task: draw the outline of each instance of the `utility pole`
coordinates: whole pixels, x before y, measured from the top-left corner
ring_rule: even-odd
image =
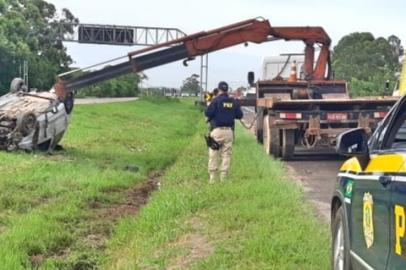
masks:
[[[208,91],[208,54],[206,54],[201,56],[200,78],[200,98],[202,102],[203,100],[203,91]]]
[[[19,69],[19,76],[24,80],[24,84],[28,87],[29,79],[28,60],[23,60],[20,62]]]

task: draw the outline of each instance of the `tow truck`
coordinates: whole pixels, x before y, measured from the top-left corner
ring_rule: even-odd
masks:
[[[139,72],[169,63],[182,60],[184,65],[198,56],[240,44],[259,43],[277,40],[297,40],[305,42],[305,59],[303,80],[283,80],[276,78],[271,81],[260,81],[256,82],[257,98],[250,100],[241,100],[241,105],[255,105],[258,113],[256,133],[259,142],[263,142],[267,151],[277,157],[291,158],[294,152],[294,146],[302,141],[311,148],[325,139],[331,144],[336,135],[354,126],[361,126],[370,132],[396,99],[350,99],[347,94],[346,83],[342,81],[331,80],[330,49],[331,40],[322,27],[273,27],[268,20],[259,17],[209,31],[203,31],[171,41],[131,52],[126,56],[108,61],[83,69],[70,71],[58,76],[58,80],[51,91],[57,96],[51,100],[54,111],[64,112],[64,119],[72,112],[74,105],[74,94],[82,88],[133,72]],[[29,129],[22,134],[17,129],[17,116],[10,120],[7,131],[0,134],[7,142],[12,141],[15,150],[20,144],[21,140],[25,141],[25,149],[36,148],[37,135],[55,129],[46,122],[42,125],[34,123],[41,113],[36,111],[30,121]],[[51,150],[62,137],[68,125],[68,121],[62,121],[66,124],[63,129],[58,124],[58,130],[45,138],[53,142],[48,144]],[[20,96],[39,96],[36,92],[19,90],[25,87],[21,87],[13,93]],[[88,71],[96,67],[107,64],[111,65],[99,70],[87,72],[83,75],[75,77],[77,71]],[[315,67],[313,66],[315,54],[315,45],[320,45],[321,49]],[[250,83],[254,84],[254,77],[250,72]],[[128,60],[118,64],[111,64],[124,59]],[[56,108],[62,103],[64,108]],[[34,142],[28,145],[27,140]]]
[[[260,43],[277,40],[296,41],[302,41],[305,45],[304,64],[299,78],[295,76],[288,79],[277,77],[271,80],[260,80],[255,82],[254,75],[250,72],[249,83],[256,88],[256,99],[241,100],[241,105],[246,106],[252,105],[256,106],[257,115],[256,134],[258,142],[263,144],[266,152],[276,157],[291,159],[295,152],[295,147],[300,146],[317,151],[322,147],[334,148],[338,134],[355,127],[363,127],[369,135],[375,128],[398,98],[394,97],[370,97],[353,99],[349,97],[346,81],[332,79],[330,52],[331,39],[322,27],[272,27],[268,20],[260,18],[255,18],[206,32],[200,32],[166,43],[129,53],[129,61],[68,81],[64,81],[65,74],[61,76],[59,81],[55,88],[62,99],[73,91],[100,81],[115,77],[130,72],[139,72],[150,68],[183,59],[185,65],[195,57],[236,45],[249,42]],[[315,46],[321,46],[317,59],[315,59]]]

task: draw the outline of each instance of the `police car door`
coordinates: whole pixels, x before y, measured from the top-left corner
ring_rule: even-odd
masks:
[[[389,159],[386,155],[373,157],[364,172],[354,176],[351,204],[351,211],[349,223],[350,225],[350,249],[351,259],[354,269],[385,269],[389,253],[389,245],[388,247],[389,238],[390,184],[382,184],[382,177],[387,177],[384,173],[386,167],[379,165]]]
[[[391,122],[388,126],[388,131],[383,142],[383,151],[390,153],[392,166],[395,173],[388,173],[391,189],[390,223],[390,240],[389,244],[390,254],[388,265],[388,269],[406,269],[406,164],[405,166],[406,158],[406,99],[403,99],[398,108]]]
[[[392,121],[395,117],[397,109],[393,108],[382,124],[376,131],[370,142],[370,159],[362,172],[353,176],[353,180],[351,204],[351,211],[349,223],[350,227],[350,249],[351,259],[354,269],[385,269],[387,265],[391,247],[389,246],[390,236],[391,200],[390,195],[393,179],[403,162],[385,143],[389,140],[387,138],[391,130]]]

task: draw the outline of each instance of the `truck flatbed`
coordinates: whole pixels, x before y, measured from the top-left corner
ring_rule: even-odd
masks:
[[[349,105],[353,106],[360,105],[360,106],[364,105],[368,105],[379,106],[379,105],[386,106],[395,104],[399,99],[399,97],[385,96],[381,97],[364,97],[360,98],[338,99],[311,99],[303,100],[305,99],[295,100],[283,100],[274,97],[270,98],[257,98],[257,106],[260,107],[272,108],[276,106],[282,105],[286,106],[311,105]]]

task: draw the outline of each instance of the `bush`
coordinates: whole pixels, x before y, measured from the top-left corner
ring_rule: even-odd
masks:
[[[77,93],[77,97],[131,97],[138,96],[139,92],[138,84],[139,82],[139,76],[135,74],[126,75],[121,77],[97,84],[97,85],[85,88],[81,90]]]

